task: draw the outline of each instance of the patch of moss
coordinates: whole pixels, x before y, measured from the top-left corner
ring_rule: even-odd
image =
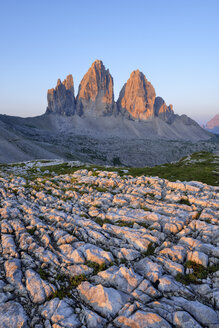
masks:
[[[114,224],[108,219],[101,219],[100,217],[96,217],[94,221],[101,226],[103,226],[103,224]]]
[[[149,208],[142,205],[141,204],[141,209],[145,211],[150,211],[151,213],[151,209],[149,209]]]
[[[191,204],[187,198],[182,198],[177,202],[180,204],[191,206]]]
[[[196,276],[193,274],[184,274],[178,273],[175,278],[176,280],[176,281],[180,282],[185,285],[188,285],[192,283],[194,284],[198,284],[202,283],[198,281]]]
[[[85,264],[89,267],[93,269],[93,274],[95,275],[101,271],[107,270],[106,269],[107,267],[105,263],[100,264],[95,262],[89,261],[88,260]]]
[[[177,274],[176,279],[178,281],[186,285],[189,285],[190,283],[197,284],[201,284],[202,282],[201,280],[207,278],[209,274],[219,271],[219,264],[214,265],[207,268],[206,268],[200,264],[198,264],[192,261],[187,261],[185,265],[185,267],[193,270],[193,272],[189,274]]]
[[[55,298],[59,298],[61,300],[65,297],[71,297],[70,291],[66,288],[62,286],[62,287],[54,292],[48,297],[48,301],[53,299]]]
[[[145,256],[149,256],[154,254],[156,247],[151,241],[148,246],[147,251],[143,252],[142,255]]]
[[[133,222],[119,221],[117,221],[116,224],[121,227],[127,227],[132,228],[133,226]]]
[[[96,190],[99,192],[107,192],[107,188],[97,187],[96,186]]]
[[[138,226],[139,225],[147,229],[148,229],[149,225],[146,223],[142,222],[138,222]]]
[[[192,261],[187,261],[185,265],[185,267],[193,270],[193,273],[197,279],[206,279],[208,274],[208,269],[203,266],[200,264],[198,264]]]
[[[36,231],[36,227],[32,227],[34,228],[26,229],[29,234],[34,235],[35,231]]]
[[[76,287],[80,285],[82,281],[86,281],[87,279],[85,275],[86,274],[81,274],[76,276],[75,276],[70,279],[70,287]]]
[[[46,280],[48,279],[49,275],[40,267],[37,271],[40,276],[41,279]]]
[[[209,274],[214,273],[218,271],[219,271],[219,263],[208,267],[208,272]]]

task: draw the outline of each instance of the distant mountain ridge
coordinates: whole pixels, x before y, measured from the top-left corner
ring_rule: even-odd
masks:
[[[208,121],[205,127],[207,130],[213,133],[219,134],[219,114],[215,115],[209,122]]]

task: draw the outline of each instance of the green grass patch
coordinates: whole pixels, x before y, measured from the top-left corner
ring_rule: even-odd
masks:
[[[148,247],[147,251],[143,252],[142,254],[143,256],[147,256],[154,255],[155,249],[156,249],[156,245],[151,242],[150,242],[148,246]]]
[[[81,274],[76,276],[75,276],[70,279],[70,287],[76,287],[80,285],[82,281],[86,281],[87,279],[85,275],[86,274]]]
[[[135,177],[143,175],[156,176],[167,179],[171,181],[177,181],[175,180],[186,181],[191,181],[193,180],[198,181],[212,185],[219,186],[219,175],[214,172],[219,171],[217,163],[214,163],[216,157],[214,154],[206,152],[193,153],[190,160],[182,159],[178,162],[170,164],[165,164],[152,167],[138,168],[129,168],[129,174]]]
[[[180,282],[185,285],[188,285],[192,283],[193,284],[200,284],[201,282],[197,280],[197,277],[193,274],[184,274],[178,273],[175,278],[176,280],[176,281]]]
[[[202,283],[202,279],[206,279],[208,276],[208,275],[216,272],[219,271],[219,264],[214,265],[207,268],[206,268],[200,264],[198,264],[192,261],[187,261],[185,265],[186,268],[192,269],[193,272],[188,274],[184,274],[178,273],[176,277],[176,280],[186,285],[193,284],[200,284]]]
[[[34,235],[35,232],[37,228],[35,227],[27,229],[26,229],[29,234]]]
[[[96,190],[99,192],[106,192],[109,190],[107,188],[97,187],[96,186]]]
[[[121,227],[127,227],[132,228],[133,226],[133,222],[119,221],[117,221],[116,224],[117,225]]]
[[[107,267],[105,263],[100,264],[95,262],[89,261],[88,260],[85,264],[89,267],[93,269],[93,274],[96,275],[101,271],[107,270],[106,269]]]
[[[46,280],[47,280],[49,276],[46,271],[45,271],[40,267],[37,271],[40,276],[41,279]]]
[[[102,227],[104,223],[105,224],[114,224],[108,219],[101,219],[100,217],[96,217],[94,221]]]
[[[142,222],[138,222],[138,226],[139,225],[147,229],[149,228],[149,225],[146,223]]]

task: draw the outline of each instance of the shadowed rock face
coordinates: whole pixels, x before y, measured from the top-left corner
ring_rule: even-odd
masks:
[[[114,98],[113,83],[113,79],[109,72],[100,60],[96,60],[92,65],[88,71],[83,78],[79,86],[76,109],[78,115],[83,116],[103,116],[112,114],[114,107]]]
[[[47,113],[54,113],[69,116],[74,114],[75,112],[75,105],[74,86],[73,79],[72,75],[68,75],[64,81],[62,83],[60,79],[58,79],[56,87],[48,90],[47,97],[48,102]]]
[[[135,119],[145,120],[150,117],[154,115],[154,104],[156,95],[153,87],[151,83],[146,79],[145,75],[138,70],[132,72],[129,79],[122,89],[119,96],[118,103],[117,101],[119,111],[123,113],[126,116],[130,114],[131,117]]]
[[[174,106],[170,105],[168,107],[162,97],[157,97],[155,98],[154,109],[154,115],[157,116],[158,116],[168,123],[172,123],[174,119],[174,112],[172,108]]]

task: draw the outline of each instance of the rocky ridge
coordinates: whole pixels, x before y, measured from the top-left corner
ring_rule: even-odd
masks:
[[[121,91],[117,102],[114,101],[113,79],[108,69],[106,70],[101,60],[96,60],[91,66],[83,78],[79,86],[78,94],[75,101],[74,98],[74,90],[71,94],[72,102],[66,101],[66,92],[65,81],[62,83],[58,80],[57,88],[48,90],[48,104],[47,113],[53,113],[65,115],[74,115],[75,113],[81,116],[95,117],[117,115],[126,117],[126,118],[134,120],[146,120],[155,116],[157,116],[168,123],[172,123],[175,116],[171,105],[168,107],[161,97],[156,97],[155,91],[153,86],[146,78],[144,74],[138,70],[132,72],[127,82],[123,87]]]
[[[58,79],[56,87],[48,90],[47,96],[48,106],[46,112],[48,114],[52,113],[69,116],[73,114],[74,116],[76,104],[75,106],[74,86],[73,79],[72,75],[68,75],[64,81],[62,83],[60,79]]]
[[[219,114],[215,115],[209,122],[208,121],[205,127],[208,130],[214,133],[215,133],[219,134]]]
[[[173,182],[155,177],[144,176],[133,178],[124,171],[122,177],[115,171],[98,170],[94,168],[77,169],[72,166],[72,174],[57,174],[53,172],[60,162],[27,162],[14,165],[14,174],[9,174],[2,166],[0,182],[0,221],[1,233],[0,256],[0,321],[3,327],[13,328],[18,327],[52,328],[77,327],[89,328],[96,327],[138,327],[156,328],[163,327],[202,327],[217,328],[219,323],[219,236],[218,229],[219,189],[200,182]],[[25,171],[33,169],[38,173],[38,177],[25,176]],[[77,163],[66,163],[70,167]],[[48,169],[42,173],[42,167]]]

